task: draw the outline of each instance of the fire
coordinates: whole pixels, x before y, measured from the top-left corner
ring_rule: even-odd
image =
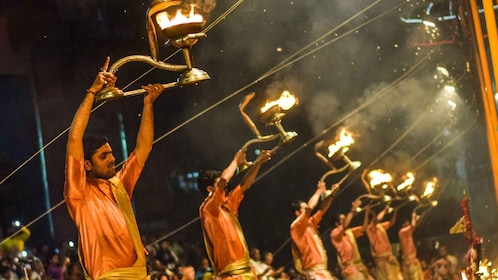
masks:
[[[424,192],[421,197],[424,198],[428,197],[427,198],[431,196],[435,190],[437,186],[437,183],[438,181],[436,177],[435,176],[432,180],[427,182],[426,185]]]
[[[262,113],[266,112],[267,110],[276,105],[278,105],[281,109],[286,110],[288,110],[298,103],[298,100],[293,94],[286,90],[284,90],[281,94],[278,100],[268,102],[267,100],[266,104],[260,109]]]
[[[341,131],[339,139],[337,142],[327,147],[329,151],[328,156],[329,158],[333,156],[335,154],[340,150],[345,153],[348,149],[348,147],[352,145],[355,142],[353,138],[351,133],[344,128]]]
[[[176,10],[176,15],[172,18],[171,19],[166,11],[158,13],[156,17],[156,22],[160,25],[161,29],[165,29],[174,26],[182,24],[191,23],[202,23],[203,21],[203,16],[199,14],[196,14],[194,10],[194,5],[191,5],[191,8],[189,13],[187,16],[183,14],[181,9]]]
[[[401,184],[396,187],[397,191],[401,191],[408,188],[412,186],[412,185],[415,180],[415,178],[414,173],[410,172],[407,172],[405,176],[406,178]]]
[[[391,182],[392,180],[392,176],[388,173],[381,169],[376,169],[378,170],[373,170],[368,173],[368,177],[370,178],[370,184],[371,188],[375,188],[376,186],[381,185],[383,189],[387,189],[387,183]]]

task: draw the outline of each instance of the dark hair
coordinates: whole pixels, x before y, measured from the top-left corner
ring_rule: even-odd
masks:
[[[305,202],[302,200],[296,200],[298,199],[291,201],[290,210],[292,215],[294,215],[295,211],[299,211],[301,208],[301,203]]]
[[[334,213],[332,216],[330,222],[331,220],[331,225],[334,227],[336,227],[336,224],[340,222],[340,216],[343,214],[338,213]]]
[[[205,170],[200,170],[199,172],[199,176],[197,181],[197,185],[199,190],[203,195],[207,196],[208,192],[207,191],[207,187],[209,186],[213,186],[214,184],[215,179],[221,176],[221,171],[213,169],[207,169]]]
[[[109,143],[108,138],[104,136],[96,135],[98,136],[88,136],[84,138],[83,143],[84,155],[84,159],[89,160],[91,160],[91,158],[96,151],[98,149],[104,145],[104,144]]]

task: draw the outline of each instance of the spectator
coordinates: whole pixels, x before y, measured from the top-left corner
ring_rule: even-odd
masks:
[[[210,266],[209,261],[207,257],[202,257],[200,262],[200,266],[197,268],[195,278],[197,280],[202,280],[206,274],[210,274],[212,273],[212,269]]]
[[[46,270],[46,275],[52,280],[64,280],[64,275],[66,271],[68,265],[70,261],[69,258],[65,258],[62,264],[60,264],[59,254],[54,252],[49,257],[49,262],[48,266]]]

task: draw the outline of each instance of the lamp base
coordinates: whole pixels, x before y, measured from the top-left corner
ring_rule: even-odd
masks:
[[[111,100],[123,97],[124,95],[123,91],[116,87],[112,86],[108,86],[106,87],[105,87],[96,95],[95,100],[97,102]]]
[[[182,86],[194,84],[198,84],[198,83],[206,80],[210,80],[210,76],[204,71],[197,68],[192,68],[182,73],[182,75],[178,78],[177,82],[178,86]]]

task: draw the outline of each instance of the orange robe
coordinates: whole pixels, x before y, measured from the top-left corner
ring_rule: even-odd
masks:
[[[413,239],[413,233],[414,229],[412,225],[408,225],[400,229],[398,233],[401,249],[403,259],[403,263],[402,267],[404,278],[406,280],[423,280],[424,278],[422,268],[417,256],[416,248]]]
[[[305,274],[309,278],[320,279],[333,279],[330,273],[327,269],[328,258],[317,228],[323,216],[322,210],[318,210],[314,215],[310,217],[304,213],[298,216],[292,223],[290,227],[290,233],[292,240],[292,251],[294,259],[294,263],[297,270]]]
[[[352,279],[356,280],[369,279],[368,271],[366,267],[363,263],[357,246],[355,233],[359,236],[361,233],[361,227],[357,227],[344,230],[344,226],[340,225],[332,230],[330,235],[332,244],[333,244],[337,251],[337,256],[342,275],[345,280]]]
[[[69,213],[79,232],[79,246],[80,260],[84,269],[88,275],[87,279],[146,279],[145,258],[144,246],[136,238],[139,233],[131,206],[131,196],[143,166],[139,166],[135,154],[132,154],[123,167],[113,179],[114,185],[110,180],[87,178],[84,166],[84,160],[78,161],[71,156],[67,155],[66,169],[65,200]]]
[[[390,222],[385,222],[383,223],[379,223],[375,225],[371,224],[367,225],[366,233],[370,243],[370,248],[371,254],[375,261],[376,266],[375,275],[375,280],[399,280],[403,279],[401,273],[399,264],[396,258],[393,254],[391,245],[385,228]]]
[[[207,252],[213,266],[215,275],[225,279],[255,279],[255,274],[250,263],[249,252],[247,244],[238,219],[238,209],[244,196],[239,185],[229,195],[217,188],[209,195],[201,205],[199,211],[204,234],[204,239]]]

